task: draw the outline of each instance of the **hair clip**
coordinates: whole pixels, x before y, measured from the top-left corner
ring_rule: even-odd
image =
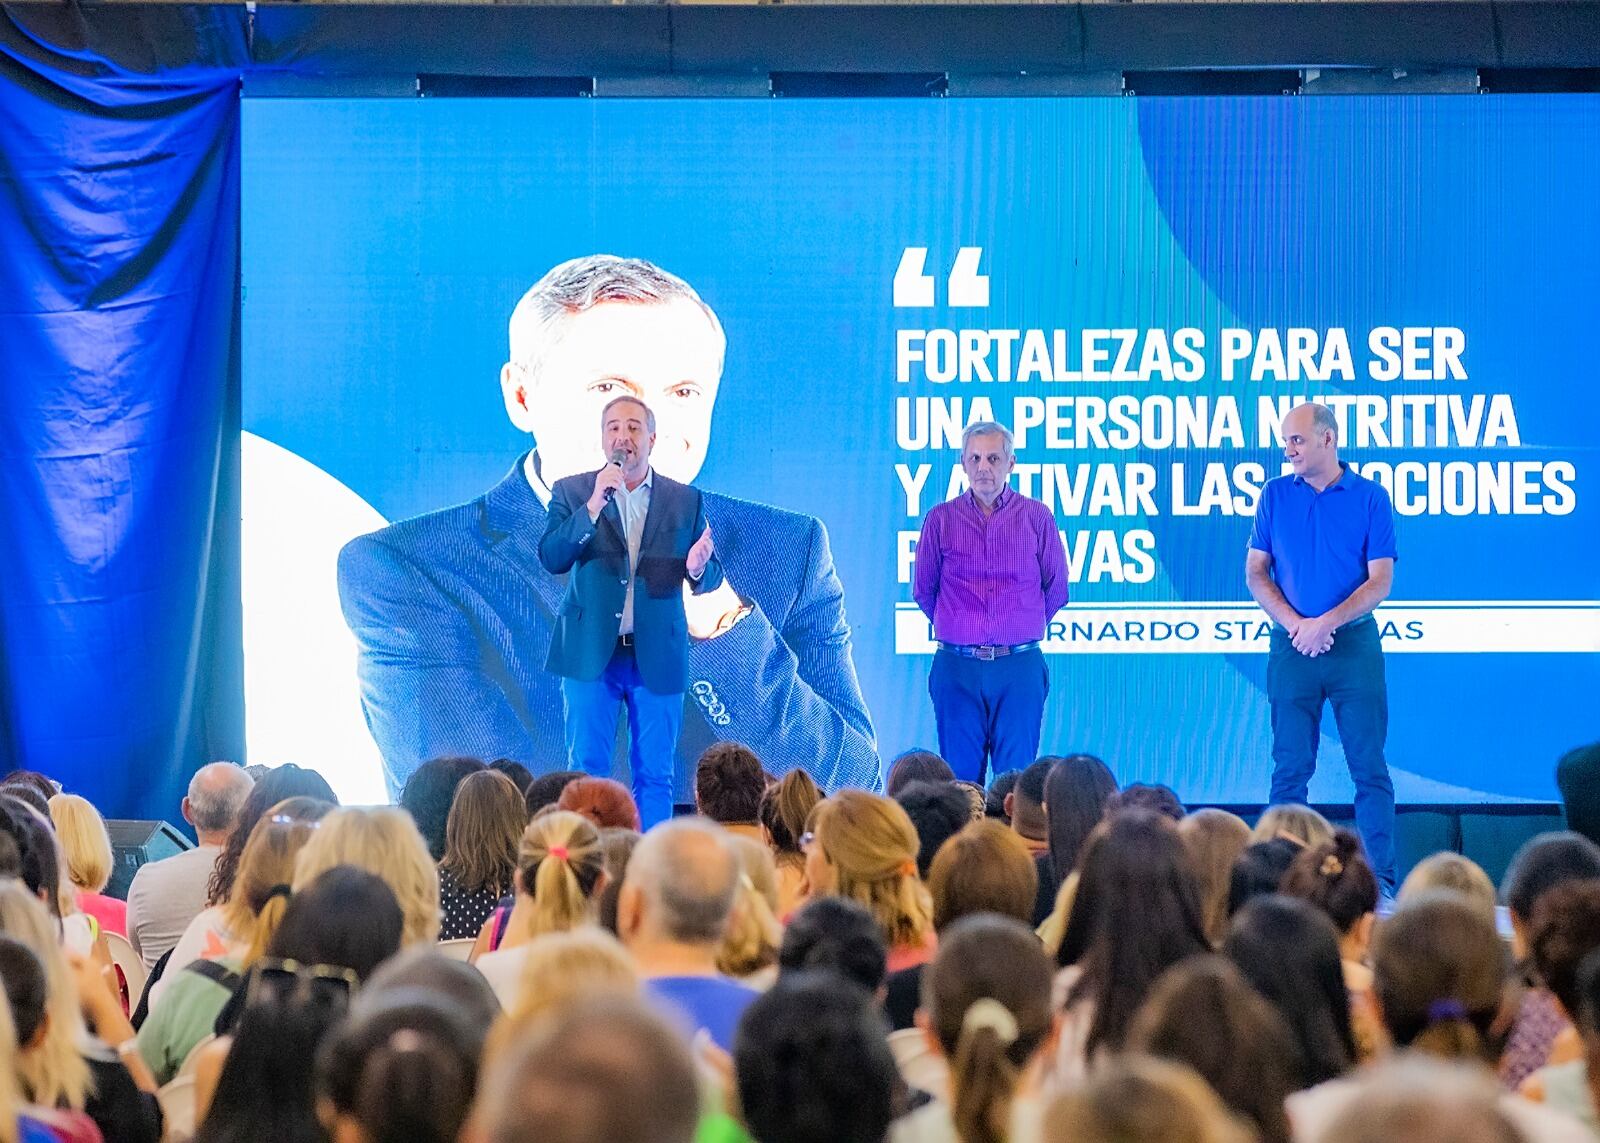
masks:
[[[1344,870],[1344,865],[1336,855],[1331,853],[1326,855],[1321,864],[1320,871],[1322,876],[1330,877],[1340,875]]]
[[[1019,1036],[1019,1028],[1015,1015],[1000,1002],[990,997],[982,997],[971,1004],[962,1018],[962,1032],[989,1029],[1008,1048]]]
[[[1450,999],[1436,1000],[1428,1006],[1427,1017],[1430,1023],[1434,1023],[1458,1020],[1464,1021],[1469,1019],[1469,1014],[1465,1005],[1458,1000]]]
[[[569,851],[567,847],[562,845],[554,845],[547,848],[548,855],[562,861],[568,860],[569,856]]]

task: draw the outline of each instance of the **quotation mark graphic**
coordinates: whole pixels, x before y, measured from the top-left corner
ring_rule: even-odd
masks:
[[[926,272],[928,247],[906,247],[894,276],[893,304],[897,309],[935,306],[936,279]],[[984,249],[980,247],[960,247],[946,282],[948,304],[957,307],[984,307],[989,305],[989,277],[978,272]]]

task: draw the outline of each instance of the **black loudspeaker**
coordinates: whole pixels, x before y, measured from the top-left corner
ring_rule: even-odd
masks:
[[[134,874],[141,865],[170,857],[193,847],[193,843],[177,829],[165,821],[151,820],[108,820],[106,824],[113,850],[113,868],[110,880],[104,892],[114,898],[125,900]]]

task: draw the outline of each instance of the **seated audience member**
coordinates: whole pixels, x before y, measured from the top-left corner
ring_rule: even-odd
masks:
[[[1575,1058],[1579,1051],[1574,1031],[1550,991],[1539,981],[1530,964],[1529,929],[1539,897],[1559,884],[1600,877],[1600,846],[1573,832],[1548,832],[1532,838],[1521,847],[1511,861],[1500,888],[1512,925],[1512,952],[1517,966],[1516,1017],[1499,1064],[1499,1076],[1508,1089],[1516,1090],[1537,1068]]]
[[[140,867],[132,877],[127,896],[127,937],[148,970],[175,945],[193,919],[207,906],[207,886],[219,857],[234,830],[240,812],[254,784],[242,768],[231,762],[217,762],[201,767],[191,779],[180,807],[181,816],[196,831],[197,847]]]
[[[539,1023],[565,1011],[576,1002],[604,995],[639,998],[642,986],[632,958],[613,935],[590,925],[566,931],[547,933],[528,947],[519,979],[502,1018],[495,1022],[486,1050],[496,1057],[513,1041]]]
[[[753,1143],[883,1143],[894,1116],[897,1073],[879,1018],[868,994],[828,972],[788,973],[749,1006],[739,1024],[732,1055],[739,1106]]]
[[[1083,856],[1076,898],[1056,960],[1063,969],[1056,984],[1062,998],[1063,1025],[1057,1052],[1057,1073],[1064,1079],[1076,1078],[1099,1052],[1120,1050],[1133,1015],[1160,974],[1187,956],[1210,951],[1200,912],[1198,893],[1187,855],[1171,821],[1147,810],[1131,810],[1111,815],[1104,830],[1092,838]]]
[[[773,850],[778,884],[778,918],[787,918],[800,903],[804,874],[805,857],[800,845],[808,817],[823,795],[815,782],[805,770],[797,768],[764,791],[758,810],[764,841]]]
[[[1249,1143],[1254,1138],[1248,1127],[1230,1113],[1207,1083],[1186,1066],[1129,1054],[1109,1060],[1085,1082],[1067,1090],[1048,1108],[1042,1139],[1047,1143]]]
[[[521,796],[525,796],[534,779],[532,772],[525,766],[511,759],[502,758],[489,762],[488,769],[502,774],[510,780]]]
[[[162,977],[163,990],[154,1000],[148,1017],[139,1030],[138,1049],[159,1083],[167,1084],[199,1041],[213,1033],[215,1020],[241,981],[241,975],[263,955],[286,910],[298,858],[318,827],[317,819],[297,813],[316,814],[323,804],[307,799],[292,799],[275,807],[255,825],[245,848],[227,905],[221,910],[214,945],[201,947],[200,955]],[[196,925],[205,921],[210,910],[196,918]],[[187,932],[179,948],[191,939]]]
[[[729,839],[740,867],[739,882],[729,920],[717,958],[717,967],[723,974],[757,988],[769,986],[777,977],[777,955],[783,929],[777,920],[778,897],[775,866],[771,853],[765,845],[744,835],[732,834]]]
[[[1377,1053],[1381,1033],[1372,1007],[1371,972],[1366,962],[1376,917],[1379,894],[1378,881],[1362,853],[1360,839],[1350,830],[1338,829],[1332,842],[1303,849],[1291,864],[1279,887],[1283,894],[1305,900],[1326,913],[1339,932],[1341,964],[1352,1012],[1352,1029],[1359,1061],[1370,1059]]]
[[[1234,866],[1249,843],[1250,829],[1241,817],[1220,809],[1204,808],[1189,814],[1178,823],[1179,836],[1190,856],[1197,879],[1206,931],[1214,947],[1220,945],[1226,933],[1230,916],[1229,903]]]
[[[700,1118],[700,1095],[694,1061],[681,1037],[664,1020],[636,1002],[604,997],[577,1003],[565,1013],[539,1026],[504,1052],[487,1071],[474,1112],[461,1138],[465,1143],[690,1143]]]
[[[1492,923],[1497,923],[1495,887],[1485,871],[1468,857],[1452,852],[1440,852],[1427,857],[1416,865],[1402,883],[1397,895],[1397,901],[1404,902],[1430,890],[1449,890],[1459,894]]]
[[[618,828],[639,831],[641,827],[638,809],[628,788],[619,782],[605,778],[583,777],[566,784],[556,804],[558,809],[577,813],[587,818],[599,829]]]
[[[339,808],[325,817],[297,860],[293,882],[294,891],[302,890],[329,869],[346,864],[382,878],[397,898],[404,920],[402,943],[407,946],[436,941],[440,919],[437,872],[425,843],[409,814],[392,806]]]
[[[1325,844],[1333,840],[1333,827],[1324,816],[1307,806],[1292,804],[1282,804],[1268,807],[1258,819],[1251,833],[1251,843],[1256,844],[1282,838],[1290,841],[1298,848]]]
[[[1048,853],[1048,827],[1044,809],[1045,787],[1049,772],[1055,760],[1046,756],[1036,761],[1022,771],[1006,801],[1007,816],[1011,827],[1025,842],[1035,858]]]
[[[1495,929],[1452,892],[1426,894],[1401,907],[1381,926],[1373,946],[1374,993],[1379,1014],[1395,1050],[1419,1052],[1460,1063],[1477,1065],[1487,1076],[1497,1054],[1494,1031],[1500,1012],[1507,965],[1504,950]],[[1359,1084],[1342,1078],[1294,1095],[1288,1104],[1297,1140],[1316,1140],[1359,1092]],[[1511,1093],[1504,1093],[1497,1103],[1509,1120],[1530,1139],[1577,1142],[1593,1138],[1576,1120]]]
[[[1080,753],[1053,759],[1046,773],[1042,796],[1042,807],[1046,825],[1047,851],[1037,856],[1038,892],[1033,916],[1035,928],[1042,925],[1054,909],[1063,883],[1076,870],[1080,854],[1090,834],[1105,816],[1107,803],[1117,790],[1116,780],[1104,762],[1092,755]]]
[[[1569,828],[1592,842],[1600,843],[1600,742],[1567,751],[1557,762],[1556,780],[1562,799]]]
[[[58,1143],[62,1140],[76,1137],[74,1130],[82,1121],[70,1125],[62,1121],[60,1113],[25,1103],[17,1075],[19,1040],[12,1014],[13,1002],[0,1005],[0,1138],[6,1138],[14,1143]],[[21,950],[17,955],[31,958],[32,954],[16,942],[0,936],[0,959],[9,956],[10,949]],[[43,1012],[42,985],[35,985],[41,998],[30,1002],[40,1017]],[[40,968],[36,976],[42,981],[43,972]]]
[[[729,920],[740,870],[727,835],[717,826],[699,819],[675,819],[657,825],[641,840],[631,861],[618,902],[618,936],[633,958],[645,983],[646,998],[667,1012],[684,1017],[689,1031],[704,1029],[718,1046],[728,1051],[740,1016],[758,993],[724,976],[717,969],[717,957]]]
[[[1115,792],[1108,800],[1107,813],[1112,814],[1134,809],[1140,809],[1155,813],[1175,823],[1181,821],[1187,812],[1181,801],[1170,787],[1158,784],[1132,783]]]
[[[549,772],[535,777],[526,789],[525,802],[527,813],[530,819],[540,811],[551,807],[555,807],[566,786],[577,780],[587,777],[584,771],[565,770]]]
[[[954,771],[945,760],[936,753],[922,748],[913,748],[898,755],[890,762],[885,787],[885,795],[894,799],[906,786],[919,781],[946,782],[955,781]]]
[[[1344,983],[1337,931],[1328,916],[1302,900],[1269,894],[1251,900],[1233,919],[1221,951],[1241,972],[1244,977],[1284,1018],[1297,1045],[1306,1085],[1319,1084],[1342,1075],[1354,1064],[1355,1052],[1348,995]]]
[[[196,915],[175,945],[165,973],[150,985],[149,1000],[152,1007],[160,1000],[175,974],[196,960],[216,960],[232,952],[241,954],[248,940],[241,944],[240,939],[229,927],[230,915],[243,920],[248,914],[233,910],[231,900],[218,905],[209,906]],[[268,812],[252,818],[250,833],[252,837],[263,820],[271,821],[283,828],[300,822],[308,834],[296,843],[293,853],[309,838],[309,830],[334,808],[330,803],[311,797],[296,796],[269,807]],[[230,895],[237,880],[238,863],[229,874]],[[289,867],[292,875],[292,855]]]
[[[48,817],[48,800],[61,791],[60,785],[44,774],[34,771],[18,769],[8,772],[0,782],[0,793],[21,797],[40,814]]]
[[[1600,950],[1594,950],[1584,957],[1577,971],[1577,1027],[1582,1041],[1582,1056],[1564,1063],[1547,1065],[1525,1082],[1523,1092],[1572,1117],[1600,1137]]]
[[[1536,975],[1554,997],[1563,1016],[1580,1028],[1582,999],[1578,970],[1586,957],[1600,947],[1600,879],[1561,883],[1540,896],[1529,927],[1529,950]],[[1573,1093],[1585,1091],[1585,1054],[1582,1036],[1578,1035],[1577,1051],[1535,1072],[1521,1087],[1521,1093],[1577,1114],[1593,1130],[1600,1130],[1600,1122],[1591,1103],[1571,1099]]]
[[[54,920],[22,883],[10,878],[0,880],[0,937],[0,976],[20,1041],[14,1061],[16,1079],[28,1101],[61,1112],[61,1126],[73,1128],[66,1138],[105,1138],[108,1143],[157,1143],[161,1136],[162,1118],[154,1097],[154,1080],[133,1053],[134,1032],[122,1011],[120,1000],[97,965],[86,958],[68,956],[59,944]]]
[[[448,815],[460,782],[469,775],[487,769],[479,759],[461,757],[434,758],[424,763],[408,779],[399,797],[399,806],[411,815],[435,862],[442,859],[445,852]]]
[[[600,830],[601,843],[604,856],[605,877],[596,904],[597,923],[607,931],[616,935],[616,910],[617,900],[633,850],[642,836],[638,831],[618,828]]]
[[[1253,842],[1242,851],[1235,863],[1229,878],[1228,913],[1231,918],[1247,903],[1256,897],[1275,894],[1284,875],[1304,845],[1287,838],[1276,838],[1267,841]]]
[[[312,1138],[337,1143],[456,1143],[471,1107],[477,1083],[482,1034],[442,998],[420,990],[409,990],[358,1008],[320,1044],[315,1066],[318,1117],[324,1133]]]
[[[1156,982],[1129,1029],[1128,1050],[1188,1066],[1205,1079],[1228,1107],[1253,1125],[1262,1143],[1290,1143],[1290,1127],[1284,1100],[1303,1085],[1299,1051],[1289,1028],[1280,1013],[1254,989],[1225,957],[1213,955],[1192,957],[1171,968]]]
[[[1523,1135],[1499,1107],[1497,1087],[1477,1068],[1413,1055],[1365,1072],[1352,1083],[1352,1093],[1344,1110],[1331,1120],[1319,1143],[1475,1143],[1532,1143],[1537,1137]]]
[[[528,820],[523,795],[507,777],[490,769],[466,776],[458,786],[447,822],[445,855],[439,864],[440,940],[474,939],[502,897],[511,892],[516,868],[519,842]]]
[[[896,1143],[955,1140],[971,1143],[1036,1137],[1041,1116],[1039,1093],[1043,1076],[1040,1064],[1054,1027],[1050,1001],[1052,965],[1027,924],[1013,917],[973,914],[954,923],[946,931],[936,958],[923,975],[923,998],[917,1021],[926,1034],[929,1047],[949,1064],[949,1101],[936,1100],[911,1113],[895,1130]]]
[[[935,930],[941,936],[956,921],[976,913],[993,913],[1010,917],[1030,926],[1036,888],[1036,871],[1033,859],[1019,836],[997,822],[983,821],[970,823],[941,847],[928,878]],[[921,1002],[926,965],[916,965],[896,972],[888,979],[885,1012],[894,1030],[914,1027],[915,1014]]]
[[[207,890],[207,907],[222,905],[229,899],[243,848],[259,819],[270,809],[291,798],[304,798],[319,802],[330,809],[338,805],[338,799],[322,775],[315,770],[302,768],[291,762],[267,771],[255,781],[238,812],[236,823],[215,862]],[[187,962],[175,951],[173,959],[179,962],[176,968]]]
[[[428,945],[415,945],[401,950],[381,963],[363,983],[352,1007],[353,1014],[396,993],[422,990],[443,999],[483,1037],[502,1011],[486,981],[474,967],[447,955]]]
[[[872,914],[858,902],[840,897],[822,897],[803,904],[792,917],[784,930],[779,952],[780,980],[787,974],[819,970],[831,972],[859,986],[871,995],[878,996],[885,983],[887,952],[881,930]]]
[[[918,877],[916,863],[919,841],[910,819],[895,801],[859,790],[847,789],[821,802],[816,809],[812,826],[813,839],[807,851],[806,875],[813,895],[837,894],[861,902],[877,917],[889,950],[890,973],[930,960],[935,944],[929,895]]]
[[[60,870],[60,854],[48,815],[38,813],[29,804],[10,796],[0,794],[0,834],[5,838],[0,843],[0,875],[19,878],[29,891],[42,902],[51,916],[59,920],[62,916],[60,887],[65,882]]]
[[[104,820],[92,804],[78,795],[57,794],[50,800],[49,810],[65,864],[65,873],[74,893],[77,909],[93,918],[103,930],[127,937],[126,903],[103,894],[113,869],[112,847]]]
[[[1005,809],[1005,799],[1014,789],[1021,770],[1014,769],[1001,772],[992,777],[985,793],[985,816],[1009,827],[1011,819]]]
[[[968,798],[953,782],[934,783],[914,782],[905,786],[894,799],[908,815],[919,838],[919,846],[916,863],[919,876],[926,879],[934,855],[943,844],[972,820]]]
[[[605,881],[604,853],[598,829],[587,819],[573,812],[555,811],[533,819],[524,831],[519,847],[514,903],[510,910],[497,910],[485,924],[474,951],[473,963],[482,972],[504,1007],[514,999],[529,947],[541,936],[595,922],[597,897]]]
[[[706,749],[698,759],[694,779],[695,804],[698,813],[734,833],[760,842],[759,808],[766,785],[766,778],[759,759],[750,748],[738,742],[725,741],[715,743]]]

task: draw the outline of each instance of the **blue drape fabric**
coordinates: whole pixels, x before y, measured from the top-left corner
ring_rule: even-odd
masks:
[[[191,9],[120,13],[60,6],[0,6],[0,769],[37,768],[91,798],[110,816],[173,817],[189,773],[209,759],[239,756],[243,745],[238,546],[239,70],[248,52],[242,10]]]

